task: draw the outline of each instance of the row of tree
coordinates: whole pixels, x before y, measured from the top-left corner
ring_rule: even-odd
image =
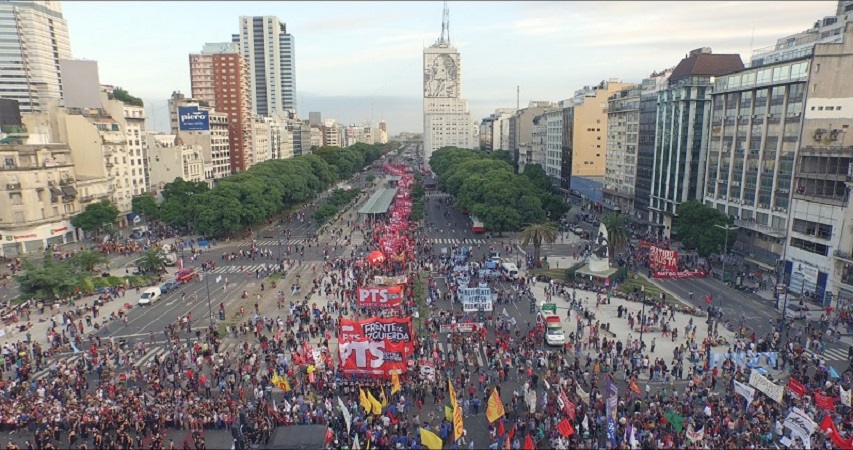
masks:
[[[359,143],[346,148],[322,147],[309,154],[283,160],[272,160],[256,164],[246,171],[229,177],[216,183],[212,190],[205,182],[192,182],[177,178],[163,187],[161,194],[163,201],[159,206],[153,197],[145,195],[133,199],[133,212],[145,215],[148,219],[159,220],[170,226],[183,232],[193,231],[204,236],[220,237],[232,234],[268,220],[276,214],[309,201],[339,180],[347,179],[380,157],[392,148],[394,144],[380,144],[372,145]],[[119,211],[106,201],[89,207],[72,219],[72,224],[90,232],[99,230],[116,221]]]
[[[527,165],[523,174],[515,174],[508,151],[487,152],[453,147],[445,147],[434,152],[430,159],[430,165],[442,190],[454,196],[457,207],[468,211],[482,221],[486,229],[497,232],[514,231],[524,226],[558,221],[570,208],[562,197],[553,193],[551,181],[540,165]]]

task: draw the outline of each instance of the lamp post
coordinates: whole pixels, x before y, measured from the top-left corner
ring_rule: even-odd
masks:
[[[645,314],[646,295],[645,292],[645,285],[641,285],[642,301],[642,305],[641,316],[639,321],[641,330],[640,333],[640,350],[642,354],[643,348],[643,334],[645,326],[644,320]]]
[[[206,274],[204,275],[206,286],[207,300],[209,312],[209,318],[211,330],[213,333],[214,325],[214,321],[212,311],[211,300],[209,286],[209,275],[213,274]]]
[[[721,276],[724,286],[725,284],[725,269],[726,257],[728,253],[728,236],[730,231],[740,228],[736,226],[729,226],[728,224],[724,226],[714,224],[714,228],[715,227],[725,230],[725,238],[723,251],[722,258],[722,272]]]

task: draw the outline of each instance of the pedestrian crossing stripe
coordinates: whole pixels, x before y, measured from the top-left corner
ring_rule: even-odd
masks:
[[[448,244],[452,245],[465,244],[470,244],[474,245],[487,243],[485,239],[470,238],[460,239],[453,239],[446,238],[442,239],[429,239],[429,242],[436,244]]]
[[[227,273],[242,273],[249,272],[254,274],[256,270],[264,271],[265,270],[272,270],[278,265],[274,263],[268,263],[254,264],[241,266],[237,265],[225,266],[218,267],[206,273],[218,274]],[[297,267],[301,265],[301,261],[296,261],[294,267]]]
[[[471,355],[476,355],[476,360],[480,367],[484,367],[486,358],[483,350],[481,349],[477,352],[464,352],[461,349],[455,353],[455,360],[457,364],[466,365],[474,362],[469,359]],[[452,351],[452,346],[450,343],[440,342],[435,345],[437,345],[437,349],[445,355],[445,359]]]
[[[443,198],[450,197],[450,194],[441,192],[428,192],[430,193],[425,193],[424,197],[431,198]]]
[[[846,351],[842,349],[831,348],[827,348],[822,354],[809,349],[804,351],[811,357],[814,356],[823,359],[827,361],[846,361],[848,356]]]
[[[254,242],[256,246],[278,246],[299,245],[303,245],[307,244],[307,239],[289,239],[273,240],[269,239],[256,241]]]

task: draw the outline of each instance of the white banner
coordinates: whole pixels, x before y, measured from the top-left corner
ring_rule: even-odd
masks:
[[[459,291],[459,297],[462,303],[464,313],[465,312],[474,312],[481,311],[491,312],[493,309],[493,302],[492,293],[490,288],[461,288]]]
[[[840,393],[840,400],[842,404],[848,407],[851,407],[851,390],[853,390],[853,389],[847,390],[845,392],[844,388],[839,385]]]
[[[784,387],[775,384],[759,373],[755,370],[752,370],[749,383],[751,385],[772,399],[781,404],[784,391]]]
[[[351,413],[343,402],[339,395],[337,398],[340,409],[341,408],[347,427],[348,434],[350,431],[351,426],[352,414]]]
[[[688,439],[695,444],[701,441],[704,437],[704,427],[698,431],[694,431],[692,424],[688,426],[686,434],[687,439]]]
[[[582,388],[578,385],[576,387],[576,394],[580,399],[582,401],[587,405],[591,404],[590,403],[590,394],[586,392],[584,392]]]
[[[809,443],[811,435],[817,427],[817,424],[809,418],[807,414],[802,410],[795,407],[791,411],[783,423],[784,427],[789,428],[795,436],[800,438],[805,443]]]
[[[535,389],[530,388],[525,394],[525,399],[527,403],[531,414],[535,414],[536,410],[536,399],[537,397]]]
[[[407,284],[407,277],[403,275],[404,276],[374,276],[374,284],[379,285],[384,285],[388,286],[399,285]]]
[[[734,381],[735,392],[740,395],[747,399],[748,403],[752,403],[754,397],[755,389],[751,387],[736,380]]]

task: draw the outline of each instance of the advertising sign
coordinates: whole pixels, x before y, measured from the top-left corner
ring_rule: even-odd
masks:
[[[482,311],[491,312],[493,309],[491,288],[465,288],[459,289],[459,296],[462,302],[464,312],[473,312]]]
[[[199,110],[197,106],[189,106],[187,107],[178,107],[178,115],[179,129],[182,131],[210,131],[209,111]]]
[[[650,246],[649,263],[652,267],[666,270],[667,271],[677,271],[677,252],[673,250],[668,250],[660,248],[656,246]]]
[[[398,307],[402,304],[402,286],[373,286],[369,287],[357,288],[357,305],[361,307],[381,308]]]
[[[411,318],[372,318],[358,321],[347,319],[341,319],[339,352],[340,366],[343,372],[349,374],[364,374],[388,377],[394,372],[403,373],[407,370],[407,359],[413,352],[413,338]]]

